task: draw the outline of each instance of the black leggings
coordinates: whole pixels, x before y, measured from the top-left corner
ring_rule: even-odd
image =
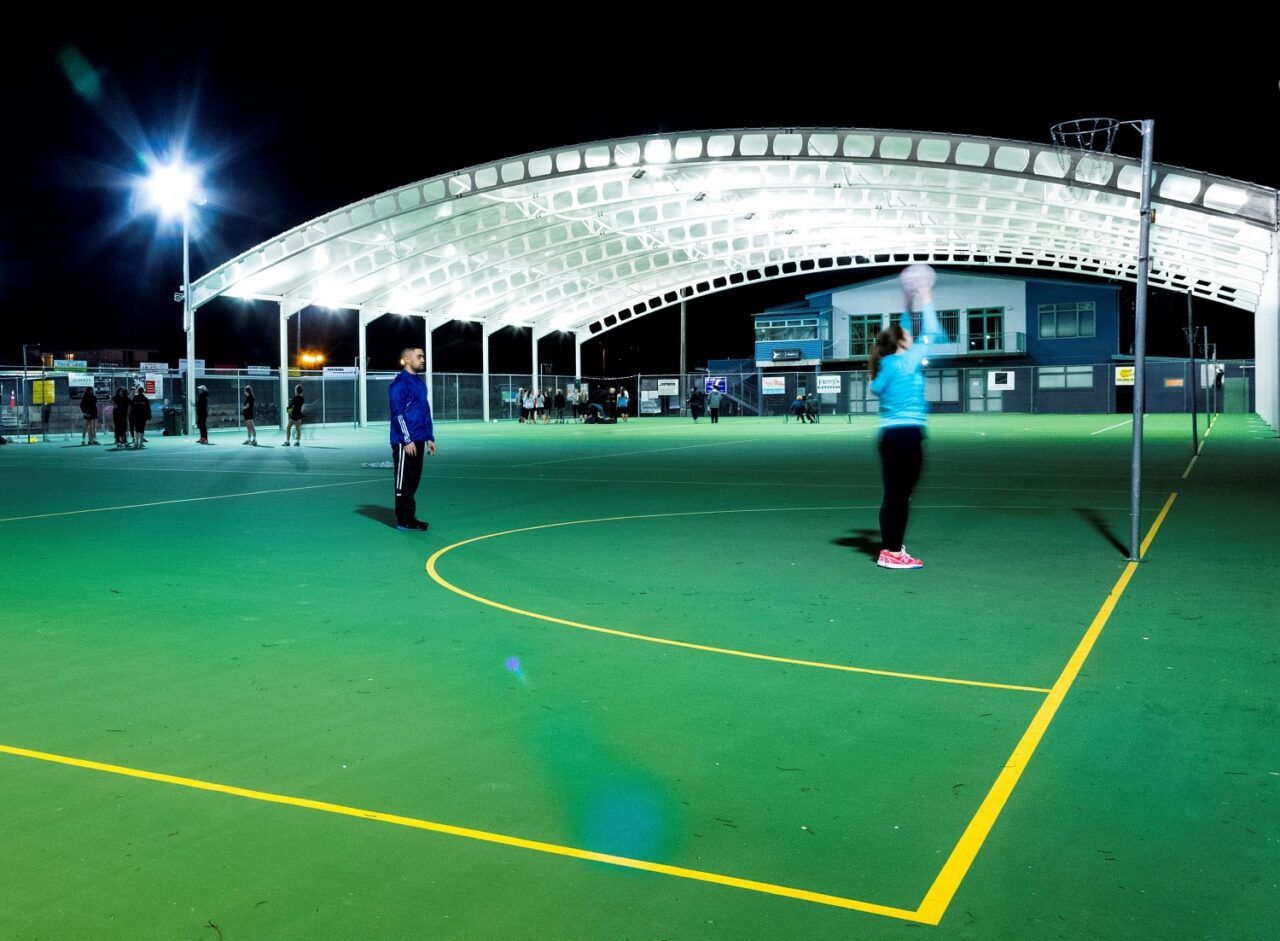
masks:
[[[901,551],[908,521],[910,500],[921,473],[923,457],[922,444],[924,434],[922,426],[901,426],[882,429],[878,447],[882,464],[884,495],[879,517],[882,534],[882,548],[894,552]]]

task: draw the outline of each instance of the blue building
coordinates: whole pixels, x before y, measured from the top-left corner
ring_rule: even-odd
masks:
[[[933,297],[949,342],[933,347],[929,363],[939,367],[996,364],[1008,366],[1067,366],[1109,362],[1118,352],[1118,285],[939,270]],[[755,364],[761,368],[863,368],[878,332],[902,317],[902,295],[897,274],[808,295],[801,301],[755,315]]]

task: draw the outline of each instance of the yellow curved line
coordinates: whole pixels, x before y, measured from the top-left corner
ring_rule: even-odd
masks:
[[[948,684],[1049,694],[1048,688],[953,678],[884,670],[776,656],[675,640],[588,624],[518,608],[474,594],[451,583],[438,572],[437,565],[439,559],[451,551],[473,543],[509,535],[546,529],[595,523],[684,516],[763,512],[789,512],[846,509],[848,507],[810,507],[806,508],[773,508],[678,512],[619,516],[543,524],[487,534],[466,539],[437,550],[426,562],[426,572],[438,585],[462,597],[513,614],[593,632],[656,644],[756,660],[829,670]]]

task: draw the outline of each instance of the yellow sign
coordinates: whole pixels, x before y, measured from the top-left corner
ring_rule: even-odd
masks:
[[[1135,367],[1131,366],[1119,366],[1115,368],[1115,384],[1118,386],[1133,386],[1135,383]]]
[[[55,386],[54,380],[35,380],[32,387],[33,391],[32,400],[32,404],[38,405],[49,404],[53,404],[55,400],[54,386]]]

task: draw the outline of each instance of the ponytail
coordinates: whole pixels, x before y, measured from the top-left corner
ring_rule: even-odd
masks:
[[[899,324],[895,324],[877,334],[874,346],[870,354],[869,365],[870,377],[874,380],[878,374],[881,359],[897,352],[900,341],[906,336],[903,329]]]

